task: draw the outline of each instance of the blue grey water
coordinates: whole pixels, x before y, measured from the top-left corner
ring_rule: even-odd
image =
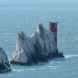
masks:
[[[57,21],[58,23],[58,45],[59,51],[63,51],[66,60],[61,60],[55,61],[57,60],[51,61],[51,62],[44,65],[36,66],[29,66],[31,67],[23,66],[12,66],[12,71],[9,73],[4,74],[0,74],[0,78],[78,78],[78,0],[0,0],[0,46],[3,47],[7,54],[9,58],[11,57],[11,53],[14,51],[15,47],[16,37],[16,33],[20,31],[24,31],[27,35],[31,35],[36,29],[37,28],[39,23],[43,23],[46,29],[47,28],[48,30],[48,22],[51,21]]]

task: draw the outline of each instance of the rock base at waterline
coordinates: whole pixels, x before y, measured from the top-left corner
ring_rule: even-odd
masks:
[[[29,64],[16,61],[12,61],[14,60],[10,61],[10,63],[14,65],[14,64],[17,65],[29,65]]]
[[[10,64],[17,65],[28,65],[26,66],[36,65],[40,63],[47,63],[48,61],[48,57],[44,57],[42,55],[40,59],[40,56],[39,58],[35,58],[31,59],[31,62],[24,63],[22,62],[12,60],[11,59]]]
[[[4,65],[5,64],[0,64],[0,73],[6,73],[11,71],[10,64],[6,64]],[[7,65],[7,68],[6,66]]]
[[[62,52],[57,53],[59,52],[54,53],[56,52],[52,53],[51,52],[48,56],[49,59],[61,58],[64,58],[64,56]]]
[[[23,66],[27,65],[28,66],[37,64],[42,63],[47,63],[49,61],[59,58],[64,58],[64,56],[62,52],[57,53],[59,52],[54,53],[56,52],[52,53],[51,53],[47,56],[46,57],[42,56],[41,56],[37,58],[35,57],[32,62],[32,59],[31,62],[27,63],[20,62],[12,60],[13,61],[10,61],[11,64],[16,65],[25,65]],[[35,60],[34,61],[34,59],[35,59]]]
[[[11,71],[11,69],[8,58],[4,50],[2,50],[4,49],[0,47],[0,73],[3,73]]]

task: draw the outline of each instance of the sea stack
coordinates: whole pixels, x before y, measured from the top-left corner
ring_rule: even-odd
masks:
[[[22,65],[27,64],[31,64],[32,62],[32,57],[34,53],[34,46],[33,46],[31,38],[26,36],[23,32],[19,32],[17,35],[16,42],[16,50],[13,52],[11,62],[13,64],[18,64]]]
[[[39,24],[37,31],[35,31],[31,37],[27,37],[23,32],[19,32],[17,35],[16,42],[16,49],[13,53],[12,55],[11,64],[14,64],[27,65],[37,64],[41,62],[46,62],[50,60],[51,59],[63,57],[63,53],[59,52],[57,46],[57,24],[55,23],[50,22],[50,30],[46,30],[43,26],[42,24]]]
[[[39,23],[39,26],[37,30],[33,35],[32,38],[35,50],[35,56],[36,62],[38,62],[43,61],[43,62],[48,60],[47,55],[48,57],[48,52],[46,46],[46,31],[41,23],[40,25]]]
[[[57,50],[56,41],[55,41],[55,36],[54,33],[51,32],[52,32],[45,29],[42,24],[39,24],[39,28],[38,28],[38,31],[35,32],[32,38],[33,38],[33,41],[35,46],[36,54],[39,61],[47,61],[49,59],[49,55],[52,54],[54,56],[54,54],[56,54],[56,50]],[[53,57],[53,58],[55,58]],[[56,57],[56,56],[55,56]]]
[[[2,49],[4,48],[0,48],[0,73],[3,73],[11,71],[11,70],[8,58],[4,50]]]
[[[58,29],[57,22],[49,22],[49,29],[54,36],[55,43],[56,49],[54,53],[55,54],[51,53],[49,54],[49,58],[59,58],[64,57],[62,52],[60,52],[58,51],[57,42],[58,42],[57,39],[57,35]]]

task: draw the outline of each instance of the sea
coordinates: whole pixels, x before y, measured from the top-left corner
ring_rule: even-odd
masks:
[[[78,0],[0,0],[0,47],[2,47],[5,51],[10,61],[13,51],[15,50],[16,42],[16,34],[21,31],[23,31],[27,36],[31,36],[33,32],[34,33],[37,30],[39,23],[42,23],[44,27],[48,30],[49,30],[49,23],[50,21],[59,23],[58,24],[58,50],[64,53],[65,59],[61,59],[53,60],[47,63],[42,65],[26,66],[21,66],[11,65],[12,71],[7,73],[1,74],[0,73],[0,78],[78,78]]]

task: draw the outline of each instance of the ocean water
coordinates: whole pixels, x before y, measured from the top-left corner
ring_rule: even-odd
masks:
[[[63,51],[63,52],[65,56],[65,60],[60,59],[58,60],[53,60],[50,62],[44,65],[34,66],[12,66],[12,70],[10,73],[0,74],[0,78],[78,78],[78,1],[76,0],[38,0],[40,1],[34,0],[0,0],[0,46],[3,47],[9,58],[10,60],[12,52],[15,50],[16,34],[16,33],[20,31],[24,31],[28,36],[32,34],[36,29],[37,28],[39,23],[43,23],[44,27],[48,29],[48,22],[51,21],[57,21],[58,23],[58,47],[59,51]]]

